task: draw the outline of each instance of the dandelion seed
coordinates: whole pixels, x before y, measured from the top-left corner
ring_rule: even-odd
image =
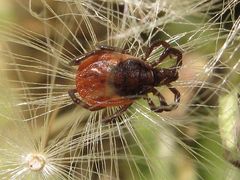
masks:
[[[28,167],[30,170],[37,171],[41,170],[45,167],[46,161],[46,160],[43,155],[39,154],[28,154],[25,158],[24,156],[24,160],[28,166]]]

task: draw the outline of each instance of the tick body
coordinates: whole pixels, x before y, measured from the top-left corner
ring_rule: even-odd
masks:
[[[103,121],[110,121],[121,114],[137,99],[142,98],[146,99],[150,107],[150,109],[156,112],[170,111],[178,106],[180,99],[180,93],[176,88],[172,87],[170,83],[178,79],[178,70],[182,63],[182,53],[178,50],[172,47],[167,43],[163,41],[156,41],[147,49],[144,60],[128,54],[125,50],[118,49],[114,47],[104,46],[100,46],[99,49],[92,51],[81,56],[77,57],[70,62],[70,65],[78,65],[78,68],[76,76],[76,88],[68,91],[69,94],[73,101],[83,107],[92,111],[99,110],[108,107],[121,106],[120,110],[111,116],[104,119]],[[170,104],[167,104],[165,99],[155,87],[166,85],[174,95],[174,103]],[[162,45],[165,49],[159,58],[152,64],[147,63],[147,59],[153,50]],[[176,64],[170,68],[157,68],[157,65],[170,55],[176,56]],[[157,107],[148,96],[149,93],[153,93],[153,95],[157,96],[161,105]],[[76,97],[77,92],[80,98]]]

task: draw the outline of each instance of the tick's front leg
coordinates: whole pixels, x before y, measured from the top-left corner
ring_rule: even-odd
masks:
[[[167,42],[160,40],[156,41],[154,41],[147,49],[146,51],[144,60],[146,61],[147,60],[154,49],[162,45],[165,49],[165,50],[171,47],[170,44],[167,43]]]

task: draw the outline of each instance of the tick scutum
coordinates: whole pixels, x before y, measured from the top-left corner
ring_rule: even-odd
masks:
[[[147,89],[154,84],[153,74],[152,67],[142,61],[138,59],[128,59],[128,60],[121,62],[113,69],[112,74],[112,83],[115,90],[120,96],[125,96],[138,95],[145,94]]]

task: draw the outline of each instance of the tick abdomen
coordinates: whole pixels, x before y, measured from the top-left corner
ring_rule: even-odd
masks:
[[[145,94],[147,89],[153,85],[154,84],[154,80],[152,68],[147,64],[140,60],[136,59],[128,59],[128,60],[118,63],[116,67],[112,70],[112,74],[111,83],[113,86],[117,94],[121,96],[127,96]]]

